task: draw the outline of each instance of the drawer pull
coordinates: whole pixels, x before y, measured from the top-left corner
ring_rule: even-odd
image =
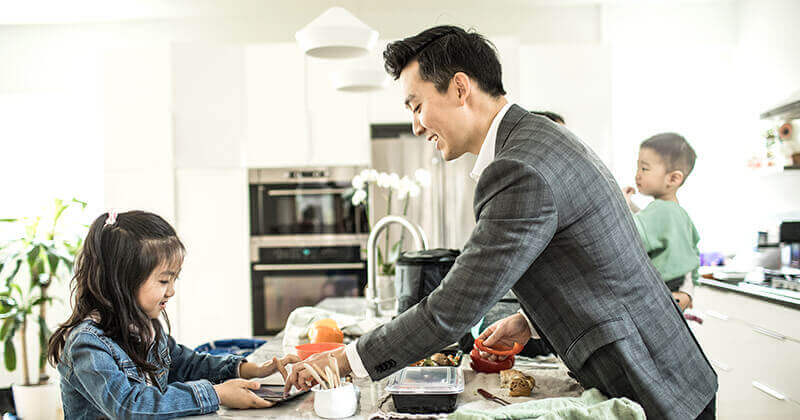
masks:
[[[757,332],[771,337],[779,340],[784,341],[787,337],[783,335],[774,331],[761,327],[757,326],[752,326],[752,329]]]
[[[786,398],[784,395],[757,381],[753,381],[752,384],[754,387],[778,400],[785,400]]]
[[[712,310],[706,310],[707,315],[708,315],[715,318],[726,321],[729,320],[729,316],[723,314]]]
[[[713,359],[709,358],[709,362],[714,366],[721,370],[726,371],[726,372],[731,370],[730,366],[726,364]]]

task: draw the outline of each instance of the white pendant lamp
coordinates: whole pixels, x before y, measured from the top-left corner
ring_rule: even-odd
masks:
[[[387,75],[383,70],[378,69],[352,68],[336,72],[332,74],[331,78],[335,88],[340,91],[357,93],[370,92],[380,90],[384,88],[387,79]]]
[[[295,38],[305,54],[316,58],[341,59],[358,57],[366,54],[373,48],[378,38],[378,32],[372,29],[342,7],[334,7],[329,9],[296,33]]]

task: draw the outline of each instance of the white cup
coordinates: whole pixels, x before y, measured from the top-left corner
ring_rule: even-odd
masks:
[[[331,389],[324,389],[318,384],[311,388],[314,393],[314,412],[320,417],[332,419],[349,417],[356,413],[357,405],[357,395],[355,386],[351,383],[343,383],[342,386]]]

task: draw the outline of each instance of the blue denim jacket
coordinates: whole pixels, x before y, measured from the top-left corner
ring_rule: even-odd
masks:
[[[185,346],[177,344],[173,338],[163,333],[158,346],[151,346],[147,361],[161,367],[153,375],[154,382],[150,385],[144,375],[125,352],[91,320],[85,320],[69,333],[58,367],[65,419],[95,419],[99,418],[128,419],[152,418],[156,419],[205,414],[219,410],[219,399],[212,385],[237,376],[239,364],[244,358],[237,356],[216,356],[195,352]]]

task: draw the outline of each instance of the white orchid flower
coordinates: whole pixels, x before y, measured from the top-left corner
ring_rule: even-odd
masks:
[[[368,183],[369,182],[374,182],[377,180],[378,176],[378,171],[374,169],[365,169],[361,171],[360,175],[363,180]]]
[[[379,187],[384,188],[389,188],[391,185],[391,176],[387,173],[382,172],[377,175],[377,183]]]
[[[398,174],[397,173],[393,173],[391,174],[390,175],[390,184],[389,186],[394,190],[399,190],[400,186],[400,180],[401,180]]]
[[[352,185],[354,189],[360,190],[364,188],[365,182],[364,178],[360,175],[357,175],[353,177],[352,181]]]
[[[414,178],[419,184],[423,188],[428,188],[431,184],[431,175],[429,171],[421,168],[415,171]]]
[[[367,195],[366,191],[362,189],[357,189],[354,193],[351,199],[351,201],[354,206],[358,206],[359,205],[366,199]]]
[[[411,188],[415,183],[415,182],[411,180],[408,176],[404,176],[397,184],[396,190],[397,198],[401,200],[406,198],[409,193]]]
[[[411,183],[409,190],[409,195],[412,197],[416,197],[420,195],[421,191],[421,187],[416,183]]]

